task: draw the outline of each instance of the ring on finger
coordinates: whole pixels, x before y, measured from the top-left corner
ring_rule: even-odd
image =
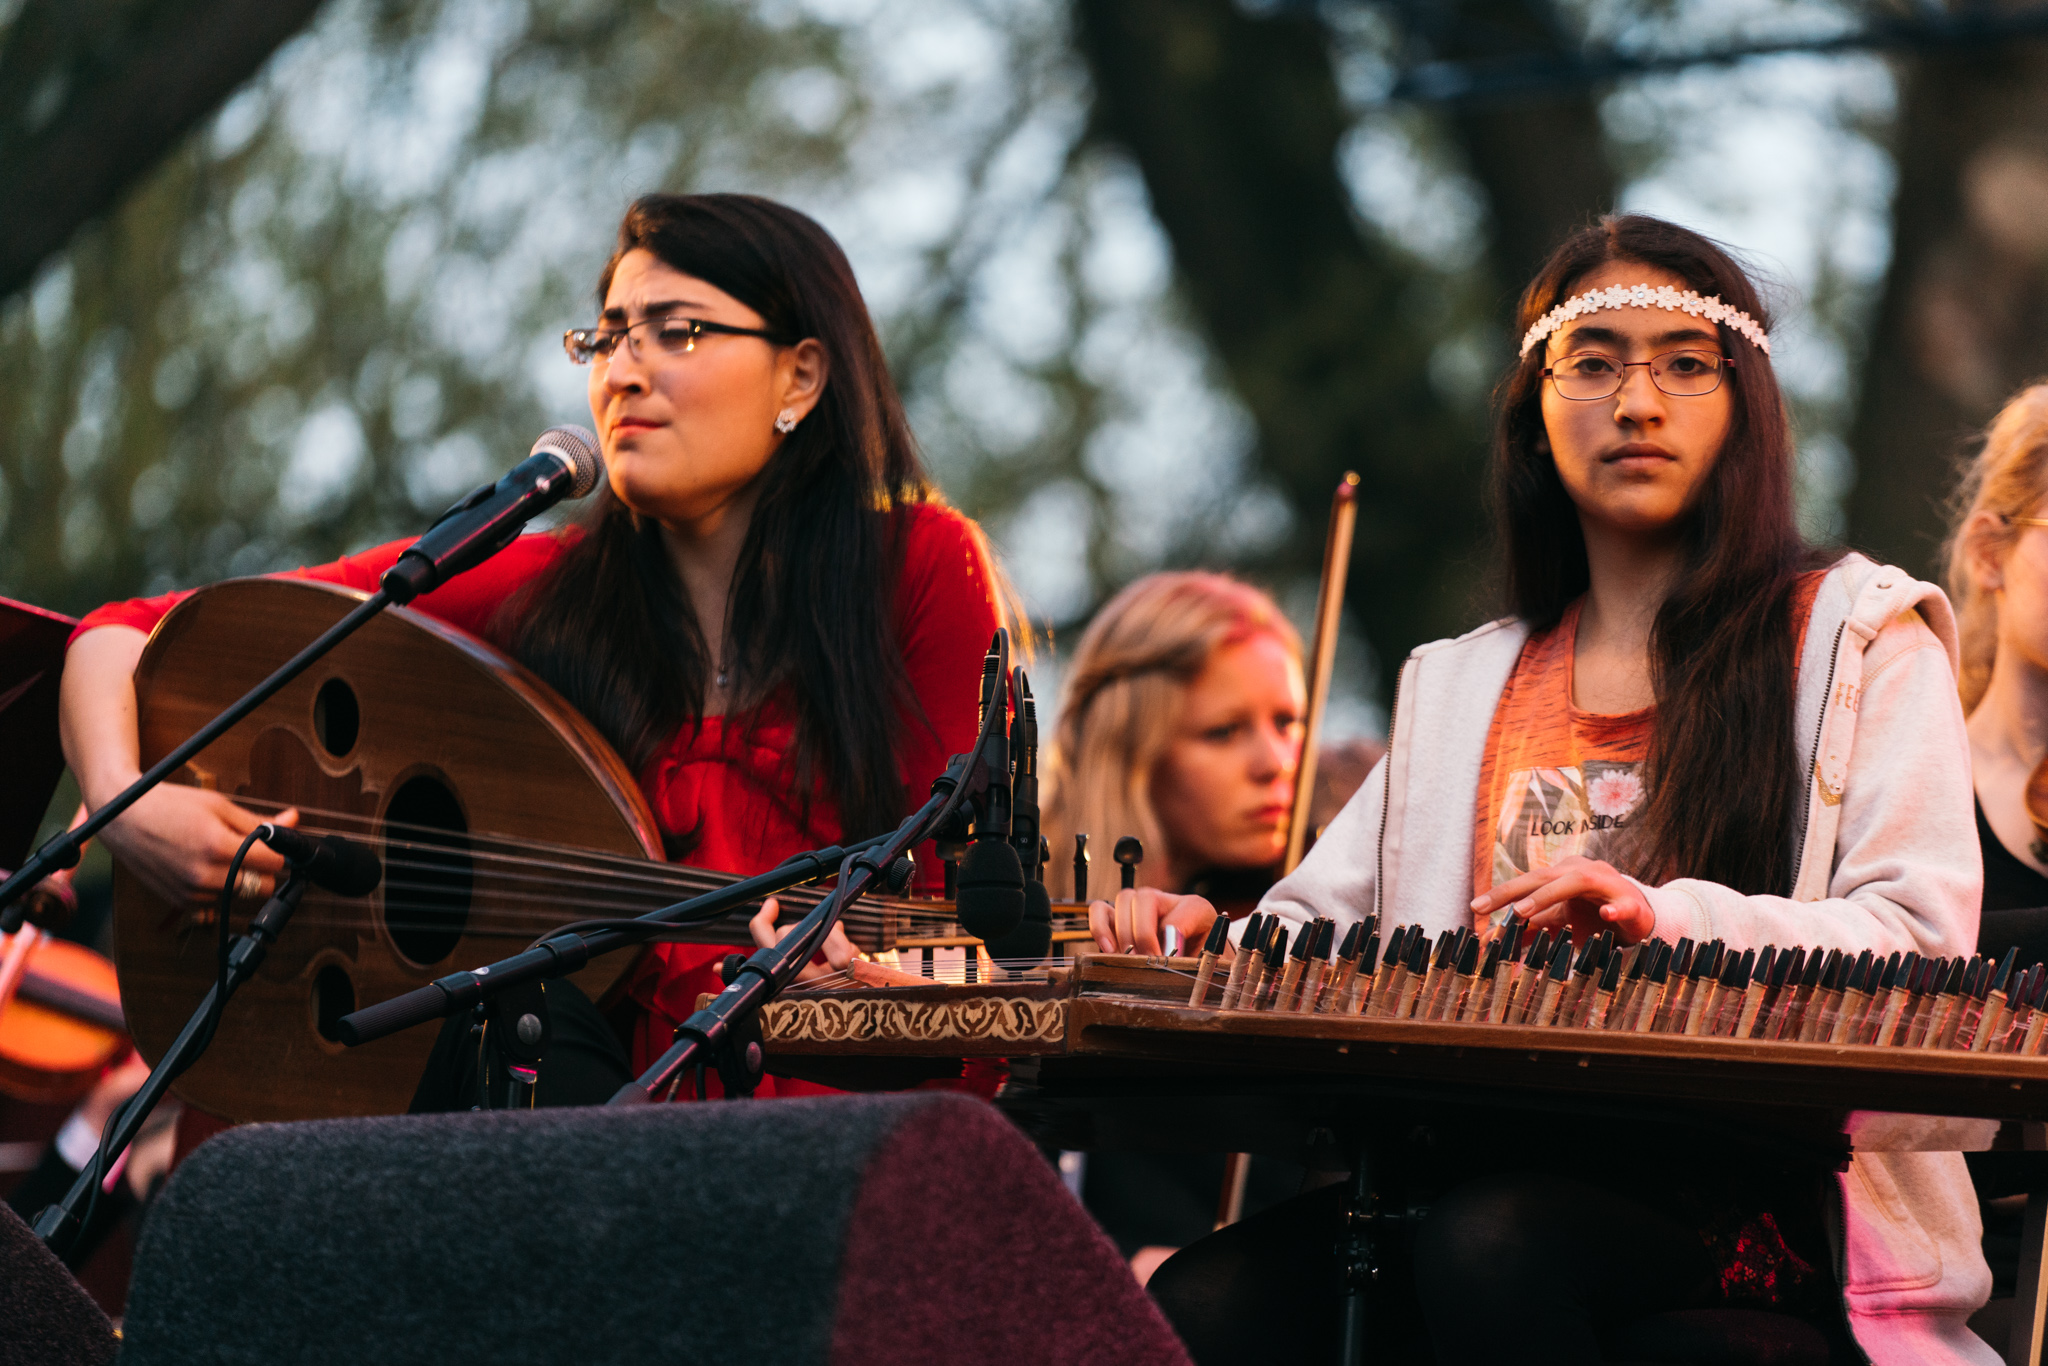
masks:
[[[262,873],[245,868],[239,871],[235,885],[235,893],[238,898],[250,900],[259,898],[265,891],[267,880]]]

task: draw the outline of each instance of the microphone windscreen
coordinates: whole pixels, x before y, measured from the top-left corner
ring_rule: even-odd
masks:
[[[322,841],[325,867],[317,878],[321,885],[344,897],[362,897],[374,890],[382,879],[382,864],[366,846],[330,833]]]
[[[1051,950],[1051,904],[1048,891],[1041,881],[1028,881],[1023,890],[1023,912],[1018,925],[1009,933],[987,941],[986,946],[991,957],[997,960],[1043,960]]]
[[[1021,862],[1007,840],[979,839],[972,843],[960,864],[957,881],[956,918],[964,932],[985,941],[999,939],[1015,930],[1024,916],[1024,881]]]
[[[575,424],[562,424],[545,430],[533,446],[530,455],[548,451],[559,452],[572,462],[574,472],[569,498],[582,498],[592,491],[605,473],[598,438],[590,429]]]

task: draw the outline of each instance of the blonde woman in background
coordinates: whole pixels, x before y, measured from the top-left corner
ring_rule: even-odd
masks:
[[[1271,878],[1284,853],[1301,741],[1305,694],[1298,634],[1266,593],[1218,573],[1176,572],[1151,575],[1126,587],[1101,610],[1083,634],[1062,686],[1059,716],[1046,761],[1043,823],[1058,863],[1072,850],[1074,833],[1087,833],[1094,851],[1088,892],[1094,897],[1114,897],[1121,871],[1106,855],[1121,836],[1136,836],[1145,845],[1139,884],[1179,892],[1210,879]]]
[[[1153,574],[1128,586],[1105,606],[1086,629],[1067,669],[1057,722],[1044,764],[1043,826],[1062,870],[1077,832],[1091,836],[1090,894],[1115,898],[1121,870],[1108,856],[1118,838],[1134,834],[1145,845],[1139,883],[1176,892],[1192,891],[1249,909],[1275,877],[1286,846],[1306,700],[1298,635],[1270,597],[1245,583],[1211,572]],[[1124,1252],[1141,1280],[1178,1247],[1211,1231],[1225,1162],[1221,1154],[1094,1153],[1088,1156],[1082,1185],[1083,1201]],[[1295,1194],[1300,1169],[1261,1161],[1254,1164],[1247,1202],[1256,1209]],[[1131,946],[1127,921],[1119,944],[1110,906],[1098,905],[1092,920],[1105,950]],[[1149,929],[1142,950],[1159,951]]]
[[[1961,637],[1960,689],[1972,754],[1978,831],[1986,875],[1978,951],[1996,956],[2017,944],[2021,963],[2048,958],[2048,845],[2029,816],[2024,799],[2028,778],[2048,754],[2048,384],[2035,384],[2011,399],[1989,427],[1983,448],[1967,469],[1957,497],[1958,518],[1948,546],[1947,578]]]

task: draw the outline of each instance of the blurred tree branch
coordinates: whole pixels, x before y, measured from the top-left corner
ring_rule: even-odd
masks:
[[[254,73],[274,50],[308,22],[321,0],[27,0],[0,41],[0,198],[14,207],[0,224],[0,298],[12,294],[87,221],[103,213],[172,149],[181,137]]]

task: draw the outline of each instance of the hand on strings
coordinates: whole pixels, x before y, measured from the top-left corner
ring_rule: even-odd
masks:
[[[123,866],[157,896],[176,905],[209,911],[215,906],[231,860],[244,838],[265,820],[280,826],[297,826],[301,815],[295,808],[267,818],[250,812],[218,793],[166,782],[145,795],[102,832],[100,837]],[[244,862],[236,896],[241,901],[260,901],[274,890],[285,861],[261,842],[252,847]]]
[[[1212,904],[1200,896],[1170,894],[1155,888],[1120,889],[1114,902],[1095,900],[1089,906],[1089,923],[1096,945],[1104,952],[1158,955],[1163,952],[1159,938],[1160,928],[1170,925],[1180,930],[1183,944],[1199,947],[1218,914]]]
[[[1655,929],[1655,915],[1639,885],[1606,862],[1573,855],[1549,867],[1537,869],[1495,887],[1471,903],[1473,911],[1488,915],[1507,905],[1534,930],[1569,931],[1575,943],[1583,944],[1602,929],[1613,928],[1618,942],[1631,945],[1648,937]]]
[[[816,980],[832,974],[846,971],[857,957],[857,951],[846,936],[841,925],[835,922],[825,939],[821,952],[826,961],[823,966],[814,960],[804,965],[795,979],[800,982]],[[769,947],[778,943],[798,927],[795,923],[778,931],[779,900],[771,896],[765,900],[760,909],[749,921],[750,934],[757,947]]]

